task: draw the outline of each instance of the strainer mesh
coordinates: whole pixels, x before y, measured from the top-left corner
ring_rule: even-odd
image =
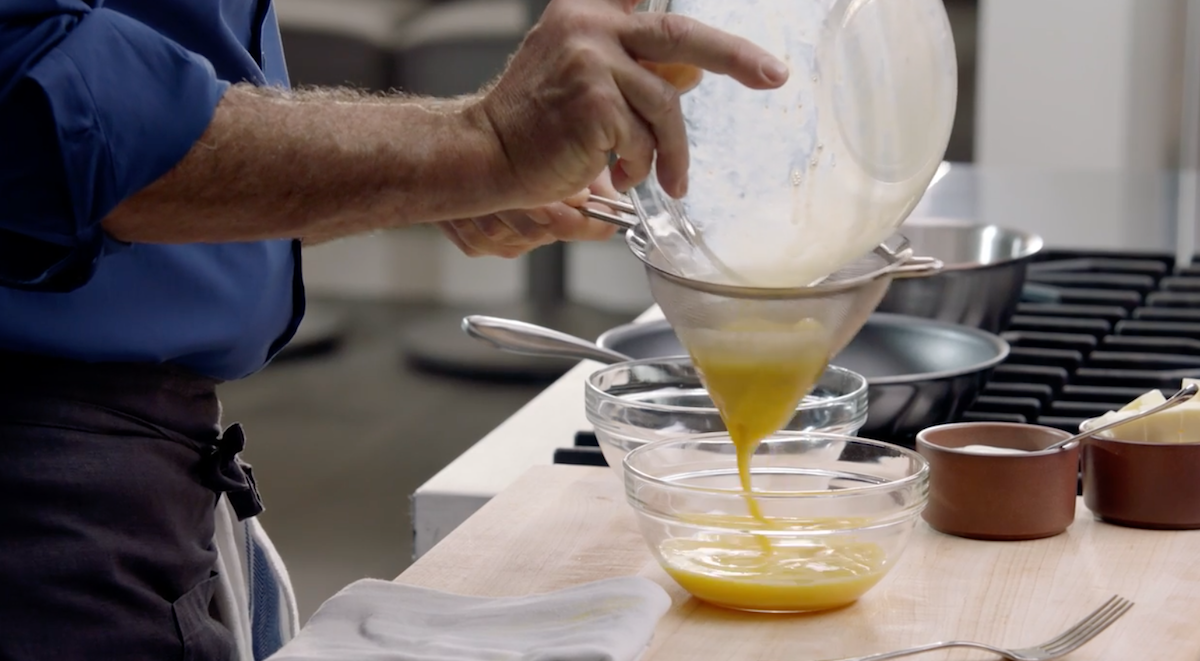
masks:
[[[811,351],[813,342],[822,342],[830,358],[842,350],[859,331],[882,300],[892,280],[892,274],[911,254],[906,241],[899,237],[832,274],[815,286],[784,289],[760,289],[705,282],[676,275],[641,229],[629,232],[627,240],[634,253],[646,263],[652,296],[684,346],[694,355],[696,344],[719,345],[723,353],[735,352],[762,358],[798,350]]]

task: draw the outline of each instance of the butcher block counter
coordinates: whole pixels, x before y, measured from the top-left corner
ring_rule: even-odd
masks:
[[[766,615],[742,613],[711,607],[690,597],[657,566],[645,546],[621,486],[609,468],[535,466],[466,521],[398,578],[397,582],[476,596],[518,596],[550,591],[610,577],[642,575],[665,587],[673,599],[672,609],[662,618],[645,661],[813,661],[874,653],[947,639],[964,639],[1017,647],[1037,644],[1056,635],[1116,593],[1137,603],[1131,611],[1088,645],[1067,657],[1070,661],[1200,661],[1200,532],[1165,532],[1129,529],[1096,522],[1080,500],[1075,522],[1064,535],[1032,542],[980,542],[938,534],[921,521],[896,569],[856,604],[837,611],[806,615]],[[961,650],[930,653],[912,658],[967,660],[996,658],[983,653]]]

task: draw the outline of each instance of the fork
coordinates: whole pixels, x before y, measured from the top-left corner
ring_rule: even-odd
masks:
[[[882,661],[946,648],[961,647],[978,649],[994,653],[1009,661],[1047,661],[1061,658],[1076,650],[1094,638],[1127,612],[1134,604],[1130,601],[1115,595],[1103,605],[1056,637],[1041,644],[1025,648],[1007,649],[970,641],[946,641],[885,653],[843,659],[839,661]]]

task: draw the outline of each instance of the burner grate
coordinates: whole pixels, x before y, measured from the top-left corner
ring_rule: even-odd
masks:
[[[1030,267],[1028,280],[1039,293],[1037,302],[1022,302],[1005,336],[1014,350],[968,412],[973,419],[1018,415],[1025,421],[1075,431],[1083,420],[1103,414],[1152,388],[1173,392],[1184,377],[1200,376],[1200,279],[1190,272],[1175,274],[1171,258],[1109,254],[1098,256],[1060,251],[1045,254]],[[1036,404],[1029,398],[1037,384]]]

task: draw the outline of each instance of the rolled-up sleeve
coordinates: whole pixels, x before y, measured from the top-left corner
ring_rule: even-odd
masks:
[[[15,9],[0,9],[0,201],[0,286],[50,291],[69,291],[87,283],[105,255],[121,247],[100,228],[101,221],[122,201],[164,175],[186,155],[205,131],[228,83],[219,80],[208,61],[122,13],[69,0],[15,0]]]

